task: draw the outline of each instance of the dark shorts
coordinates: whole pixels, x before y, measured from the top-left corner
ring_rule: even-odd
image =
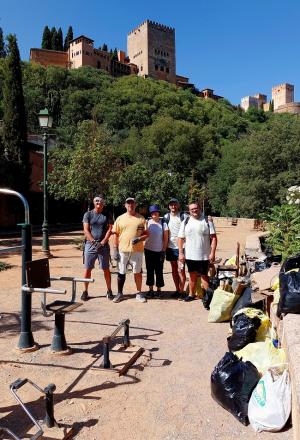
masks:
[[[207,260],[191,260],[187,259],[186,262],[188,270],[188,272],[196,272],[200,275],[208,275],[209,263],[209,261]]]
[[[103,269],[104,270],[109,269],[109,263],[110,249],[108,244],[102,247],[97,251],[95,247],[89,242],[88,241],[85,245],[84,260],[84,265],[86,269],[93,269],[95,265],[95,261],[98,259],[99,263],[99,267]]]
[[[166,251],[166,260],[169,261],[178,261],[179,255],[179,250],[177,249],[167,248]]]

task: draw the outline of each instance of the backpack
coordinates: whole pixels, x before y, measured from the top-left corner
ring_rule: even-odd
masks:
[[[181,221],[185,220],[189,218],[189,215],[185,212],[180,212],[180,219]],[[168,226],[170,219],[170,214],[168,211],[168,213],[164,215],[163,220]],[[185,215],[187,216],[185,219]]]

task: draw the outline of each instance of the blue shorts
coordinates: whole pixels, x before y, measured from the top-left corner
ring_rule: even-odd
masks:
[[[101,268],[104,270],[110,269],[109,268],[110,247],[107,243],[105,246],[101,247],[97,250],[95,244],[94,246],[91,242],[87,241],[85,245],[84,258],[84,264],[86,269],[93,269],[95,265],[95,261],[98,259],[99,263],[99,268]]]
[[[168,248],[166,250],[166,260],[169,261],[178,261],[179,257],[179,251],[178,249]]]

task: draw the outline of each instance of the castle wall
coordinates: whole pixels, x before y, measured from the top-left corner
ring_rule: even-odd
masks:
[[[276,110],[274,108],[274,112],[277,113],[285,113],[300,114],[300,103],[298,102],[291,102],[284,105],[279,106]]]
[[[294,86],[290,84],[284,83],[279,85],[272,88],[272,98],[274,105],[274,110],[277,110],[279,106],[281,106],[291,102],[294,102]]]
[[[30,61],[33,62],[38,63],[45,66],[52,65],[53,65],[66,68],[68,67],[68,52],[55,51],[43,49],[33,48],[30,51]]]

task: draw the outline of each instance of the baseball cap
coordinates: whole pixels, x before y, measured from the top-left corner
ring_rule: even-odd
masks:
[[[127,197],[125,201],[126,203],[132,201],[130,202],[135,202],[135,199],[132,197],[128,197],[128,199]]]
[[[169,204],[174,203],[180,204],[179,203],[179,202],[177,198],[172,198],[169,200]]]
[[[160,212],[160,208],[159,205],[155,204],[153,206],[152,204],[149,208],[149,212],[150,214],[154,212]]]

